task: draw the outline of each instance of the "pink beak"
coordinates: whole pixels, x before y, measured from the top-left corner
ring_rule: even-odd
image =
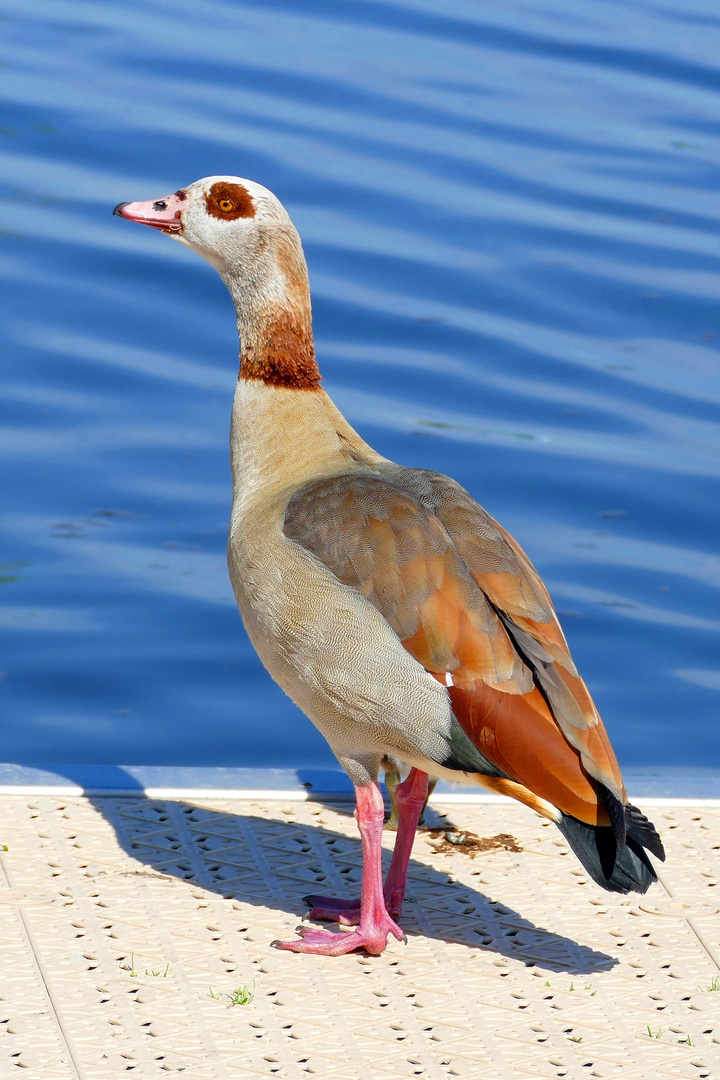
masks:
[[[154,201],[120,203],[114,209],[113,214],[167,233],[177,234],[182,232],[182,204],[187,198],[185,192],[179,191],[173,194]]]

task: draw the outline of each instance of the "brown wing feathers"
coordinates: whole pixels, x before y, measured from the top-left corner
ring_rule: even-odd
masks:
[[[449,671],[454,685],[448,689],[457,719],[483,755],[529,791],[541,798],[590,826],[612,823],[598,792],[598,781],[622,803],[626,801],[618,766],[601,722],[572,661],[547,593],[528,559],[458,484],[437,475],[402,469],[402,488],[394,476],[345,475],[317,482],[297,492],[286,509],[284,532],[321,560],[345,584],[358,589],[380,610],[410,653],[443,683]]]
[[[381,480],[362,475],[333,478],[308,487],[292,499],[285,516],[284,533],[311,551],[345,584],[359,589],[382,613],[410,653],[431,672],[439,674],[456,673],[463,683],[473,687],[479,680],[515,693],[532,687],[532,678],[509,639],[499,619],[457,553],[440,521],[408,494]]]

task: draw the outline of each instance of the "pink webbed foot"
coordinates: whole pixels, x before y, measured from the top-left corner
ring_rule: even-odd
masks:
[[[330,956],[344,955],[361,948],[371,955],[380,955],[386,948],[388,935],[392,934],[397,940],[407,942],[406,936],[391,918],[387,916],[364,928],[361,924],[356,930],[337,933],[331,931],[310,929],[303,926],[297,927],[299,937],[290,941],[275,941],[271,944],[279,950]]]
[[[359,924],[360,920],[361,903],[359,898],[355,900],[314,895],[309,895],[302,899],[311,909],[308,913],[308,917],[315,920],[323,920],[335,922],[341,925],[354,926]]]

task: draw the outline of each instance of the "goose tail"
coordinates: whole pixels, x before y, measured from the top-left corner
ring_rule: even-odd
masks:
[[[624,844],[613,827],[590,825],[563,812],[557,824],[568,844],[588,873],[597,884],[609,891],[624,893],[632,892],[645,893],[653,882],[657,880],[657,875],[647,854],[647,850],[664,862],[665,853],[661,840],[654,826],[636,806],[628,804],[624,806],[626,832]]]

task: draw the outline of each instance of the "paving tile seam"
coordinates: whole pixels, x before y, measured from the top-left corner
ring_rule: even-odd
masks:
[[[111,916],[108,908],[100,908],[93,895],[76,895],[71,898],[73,907],[78,911],[77,919],[86,936],[96,927],[96,931],[86,946],[86,950],[97,954],[92,960],[100,967],[100,974],[92,979],[94,988],[99,992],[98,982],[111,987],[118,978],[118,964],[107,955],[113,942],[103,935],[97,924]],[[128,1060],[154,1066],[153,1054],[147,1046],[132,1035],[136,1023],[125,991],[114,996],[113,1011],[121,1016],[122,1022],[113,1037],[120,1037],[123,1046],[113,1047],[114,1051]],[[75,826],[69,820],[65,829],[56,820],[56,809],[51,800],[43,800],[38,807],[47,819],[46,826],[49,837],[54,837],[60,865],[65,867],[77,893],[77,877],[81,860],[89,861],[82,850],[74,850],[68,846],[68,834]],[[105,1010],[100,1011],[95,1001],[86,1005],[93,1013],[97,1012],[97,1022],[106,1027],[110,1022]],[[100,895],[101,883],[91,878],[85,881],[86,892],[95,887],[96,895]]]
[[[52,985],[24,911],[21,905],[15,905],[15,912],[30,954],[31,961],[39,978],[41,991],[47,1002],[49,1011],[68,1058],[70,1067],[68,1073],[76,1080],[87,1080],[81,1068],[69,1034],[65,1029],[62,1016],[62,1006],[55,1000],[52,990]],[[0,869],[6,886],[11,892],[15,887],[12,875],[6,863],[3,852],[0,851]]]

